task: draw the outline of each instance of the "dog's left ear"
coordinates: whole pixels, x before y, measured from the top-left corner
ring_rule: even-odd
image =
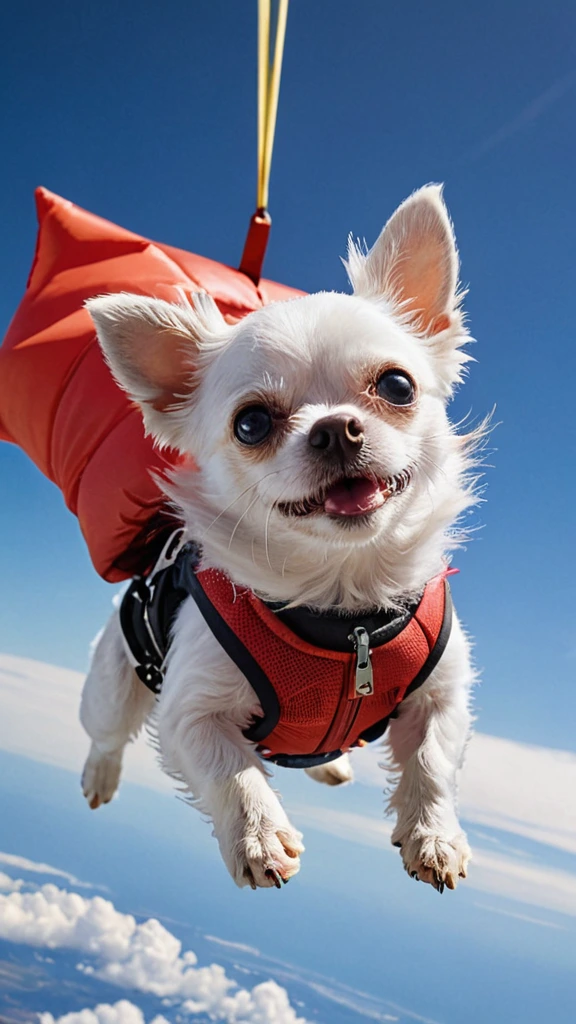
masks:
[[[347,270],[356,295],[373,300],[384,300],[392,310],[411,330],[419,335],[438,358],[439,368],[448,390],[460,379],[463,364],[470,358],[458,350],[469,339],[462,322],[458,289],[459,260],[452,225],[443,199],[441,186],[429,185],[416,192],[399,207],[385,226],[372,249],[366,255],[352,242],[348,253]]]

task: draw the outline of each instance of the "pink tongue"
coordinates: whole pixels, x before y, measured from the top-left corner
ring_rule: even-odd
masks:
[[[384,497],[377,483],[366,478],[353,478],[339,482],[329,489],[326,495],[324,503],[324,510],[327,514],[345,516],[357,516],[373,510],[384,503]]]

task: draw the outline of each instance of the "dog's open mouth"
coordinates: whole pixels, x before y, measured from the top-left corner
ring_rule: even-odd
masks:
[[[353,477],[344,477],[318,494],[299,501],[278,503],[278,509],[283,515],[302,517],[320,513],[333,517],[353,517],[366,516],[383,506],[390,498],[403,492],[411,480],[411,470],[404,470],[398,475],[384,479],[363,476]]]

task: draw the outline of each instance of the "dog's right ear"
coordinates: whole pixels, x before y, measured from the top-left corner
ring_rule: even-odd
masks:
[[[176,305],[157,299],[124,293],[94,297],[86,302],[86,307],[95,324],[97,335],[107,361],[117,381],[141,407],[146,428],[162,445],[181,447],[185,414],[198,381],[198,372],[209,351],[213,352],[226,343],[232,330],[227,324],[210,296],[202,292],[194,296],[194,306],[188,304]]]

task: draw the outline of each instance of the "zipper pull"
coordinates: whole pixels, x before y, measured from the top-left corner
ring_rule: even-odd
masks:
[[[372,666],[370,654],[370,640],[369,635],[365,628],[357,626],[349,637],[354,647],[356,655],[355,680],[355,694],[360,697],[369,696],[373,694],[374,690]]]

